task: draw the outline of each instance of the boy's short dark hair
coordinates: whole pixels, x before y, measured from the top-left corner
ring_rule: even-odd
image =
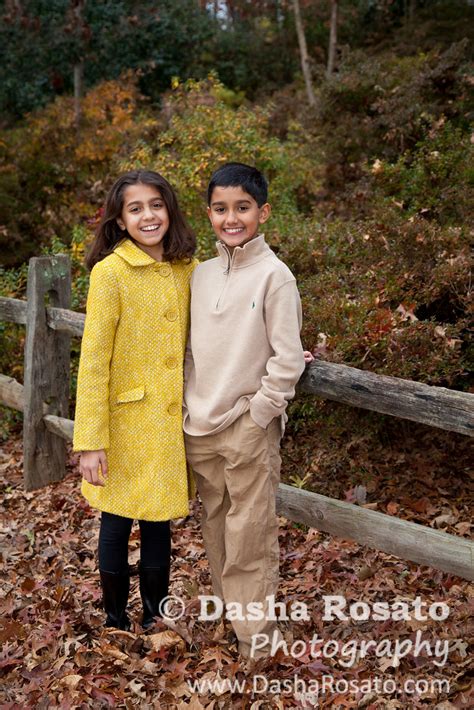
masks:
[[[208,205],[210,205],[213,191],[217,187],[240,187],[254,198],[258,206],[260,207],[267,202],[268,190],[268,184],[266,179],[262,173],[256,168],[242,163],[235,162],[231,162],[222,166],[215,171],[211,177],[208,187],[207,196]]]

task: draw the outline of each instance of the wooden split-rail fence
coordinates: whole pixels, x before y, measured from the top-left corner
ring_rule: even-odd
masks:
[[[0,320],[26,325],[24,385],[5,375],[0,375],[0,403],[23,411],[24,477],[25,489],[31,490],[62,479],[66,469],[66,443],[72,440],[74,422],[68,418],[70,351],[70,337],[82,337],[85,315],[70,310],[71,281],[70,264],[66,255],[30,259],[27,288],[27,301],[0,297]],[[290,486],[281,484],[278,493],[278,513],[292,520],[420,564],[424,564],[467,579],[474,579],[474,541],[449,534],[356,505]],[[315,361],[306,370],[298,386],[302,391],[342,403],[426,424],[470,436],[474,436],[474,395],[373,373],[334,363]]]

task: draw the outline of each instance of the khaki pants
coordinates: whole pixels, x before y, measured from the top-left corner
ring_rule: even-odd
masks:
[[[198,436],[185,435],[187,457],[195,473],[199,494],[203,504],[202,531],[211,571],[214,593],[226,603],[237,602],[242,605],[245,616],[249,602],[260,602],[266,616],[266,596],[276,594],[279,574],[278,522],[275,510],[276,491],[279,483],[281,460],[278,452],[281,434],[280,418],[274,419],[265,430],[258,426],[247,411],[225,430],[214,435]],[[264,620],[231,621],[239,642],[239,652],[249,657],[253,634],[267,634],[271,637],[276,628],[276,621]],[[255,657],[267,655],[263,648]]]

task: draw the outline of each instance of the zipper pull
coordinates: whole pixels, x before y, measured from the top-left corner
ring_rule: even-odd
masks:
[[[230,271],[231,266],[232,256],[228,250],[227,246],[224,244],[222,244],[223,248],[225,251],[227,255],[228,262],[227,263],[227,267],[223,273],[225,274],[223,275],[228,275]]]

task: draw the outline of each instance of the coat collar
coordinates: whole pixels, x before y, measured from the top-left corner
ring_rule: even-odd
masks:
[[[231,255],[226,245],[221,242],[217,242],[217,248],[220,260],[226,270],[237,268],[242,268],[261,260],[261,259],[273,254],[265,239],[264,234],[259,234],[242,246],[235,247]]]
[[[156,260],[147,254],[141,249],[129,238],[125,238],[118,244],[114,250],[114,252],[132,266],[144,266],[157,263]]]

